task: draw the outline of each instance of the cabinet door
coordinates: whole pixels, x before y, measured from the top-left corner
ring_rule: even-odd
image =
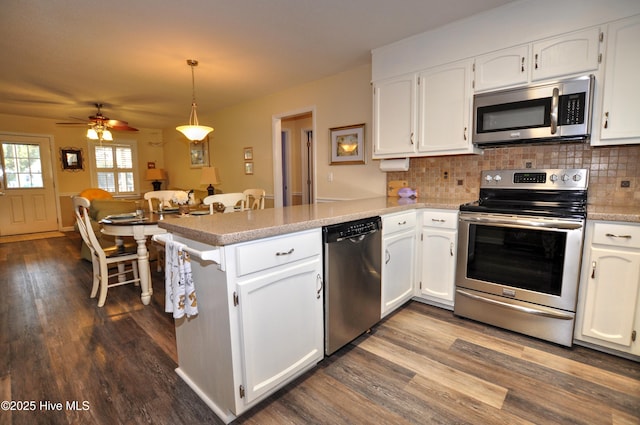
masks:
[[[476,92],[484,90],[524,84],[528,82],[528,55],[529,45],[525,45],[498,51],[475,58],[474,67],[474,88]]]
[[[457,242],[457,232],[453,230],[445,230],[430,228],[424,228],[422,232],[422,258],[421,295],[429,299],[437,301],[449,306],[453,306],[455,278],[456,248]]]
[[[416,236],[415,231],[398,233],[390,236],[385,236],[383,240],[382,290],[382,316],[387,315],[412,297],[414,292],[414,257]]]
[[[599,65],[600,35],[599,27],[590,29],[544,40],[533,44],[532,55],[532,80],[542,80],[567,75],[597,70]]]
[[[414,138],[414,132],[416,108],[415,103],[416,79],[415,74],[408,75],[380,82],[374,83],[373,110],[373,154],[374,158],[395,157],[415,153]]]
[[[640,79],[637,72],[640,68],[640,50],[638,46],[640,39],[640,17],[636,16],[610,25],[608,32],[605,78],[604,82],[602,115],[600,140],[621,139],[620,143],[640,143],[640,107],[638,101],[640,97]],[[627,140],[636,137],[635,141]],[[595,126],[599,120],[595,120]]]
[[[320,256],[311,259],[255,274],[259,276],[244,279],[238,282],[241,345],[244,359],[243,365],[246,403],[250,403],[260,396],[269,392],[298,373],[323,359],[323,311],[322,268]]]
[[[472,60],[466,60],[420,72],[418,81],[419,97],[419,132],[418,151],[429,154],[442,155],[454,153],[470,152],[472,148],[469,132],[469,125],[471,113],[471,72]]]
[[[583,335],[619,345],[622,349],[632,347],[632,335],[637,307],[640,283],[640,253],[620,251],[593,247],[590,254],[588,271],[590,275],[586,281],[584,314],[582,331]]]

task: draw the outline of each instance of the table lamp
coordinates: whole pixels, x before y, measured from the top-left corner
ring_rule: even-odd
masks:
[[[153,190],[156,191],[160,190],[162,184],[160,180],[165,180],[164,174],[164,170],[155,168],[147,169],[145,180],[152,180]]]
[[[207,190],[209,195],[213,195],[215,192],[213,185],[220,183],[218,175],[217,168],[213,167],[203,167],[201,175],[200,184],[205,185],[203,184],[208,184]]]

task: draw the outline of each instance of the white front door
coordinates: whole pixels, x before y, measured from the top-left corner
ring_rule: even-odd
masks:
[[[47,136],[0,133],[0,236],[52,231],[58,230],[57,213],[51,154],[51,137]]]

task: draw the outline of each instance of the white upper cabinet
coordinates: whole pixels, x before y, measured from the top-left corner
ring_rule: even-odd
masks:
[[[373,158],[391,158],[413,154],[417,150],[414,142],[416,105],[415,95],[416,91],[416,74],[411,74],[374,83],[373,103]]]
[[[592,139],[592,145],[626,143],[640,143],[640,105],[637,101],[640,97],[640,79],[638,75],[640,68],[640,16],[636,16],[612,23],[608,28],[605,73],[602,108],[600,117],[594,117],[594,126],[600,125],[600,138]]]
[[[601,37],[599,28],[591,28],[586,30],[575,32],[560,36],[539,41],[532,44],[532,55],[531,80],[536,81],[549,79],[573,74],[584,73],[597,70],[599,65],[600,43]]]
[[[471,106],[472,100],[471,76],[472,60],[465,60],[423,71],[418,74],[418,109],[419,113],[418,126],[418,151],[430,155],[442,155],[474,152],[470,135]]]
[[[529,45],[522,45],[479,56],[475,58],[474,67],[474,85],[475,91],[480,91],[510,86],[522,85],[528,82],[529,62]]]
[[[476,92],[524,85],[530,82],[536,82],[549,79],[556,79],[572,75],[594,72],[598,70],[600,59],[601,33],[599,28],[588,29],[538,41],[530,44],[512,47],[476,57],[474,64],[474,88]]]

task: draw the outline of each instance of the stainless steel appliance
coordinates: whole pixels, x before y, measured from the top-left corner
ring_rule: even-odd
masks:
[[[534,170],[521,170],[483,171],[479,201],[460,206],[458,257],[454,314],[568,346],[572,344],[587,198],[588,169],[562,169]]]
[[[325,294],[325,354],[330,355],[369,329],[381,319],[381,231],[382,225],[380,216],[340,224],[323,227]]]
[[[518,142],[535,142],[553,140],[586,140],[590,134],[594,77],[590,75],[554,83],[476,94],[474,98],[474,120],[472,142],[480,147],[484,146]]]

